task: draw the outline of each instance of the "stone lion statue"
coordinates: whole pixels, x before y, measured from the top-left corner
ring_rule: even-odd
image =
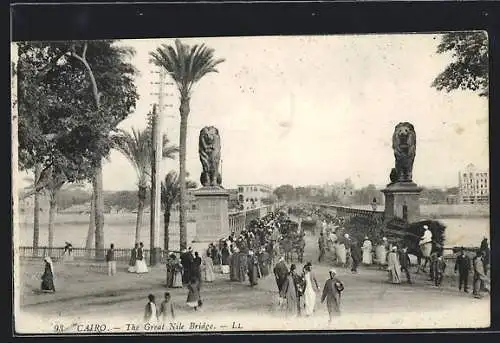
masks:
[[[205,127],[200,131],[199,140],[199,155],[203,170],[200,177],[201,186],[221,186],[222,180],[219,172],[220,154],[221,145],[220,144],[220,138],[218,129],[212,126]]]
[[[403,122],[396,125],[392,139],[393,145],[392,143],[395,159],[395,169],[393,177],[395,181],[391,180],[393,182],[412,182],[412,173],[414,160],[416,152],[416,135],[413,124],[407,122]]]

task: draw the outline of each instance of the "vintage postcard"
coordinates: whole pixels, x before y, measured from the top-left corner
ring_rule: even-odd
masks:
[[[490,262],[488,112],[488,35],[484,31],[400,34],[220,37],[85,41],[33,41],[12,43],[12,88],[14,220],[14,318],[16,334],[113,334],[250,331],[486,328],[490,326]]]

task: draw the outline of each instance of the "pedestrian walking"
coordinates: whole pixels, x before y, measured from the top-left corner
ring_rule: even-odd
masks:
[[[397,254],[397,247],[395,246],[394,245],[388,255],[388,265],[389,281],[394,284],[400,284],[401,282],[401,268]]]
[[[321,304],[326,300],[327,309],[329,314],[329,323],[331,323],[334,317],[340,315],[341,311],[340,309],[341,301],[341,294],[344,290],[344,286],[342,282],[336,277],[336,272],[333,268],[329,272],[330,277],[325,283],[321,299]]]
[[[296,266],[293,263],[290,267],[290,271],[287,276],[285,280],[281,289],[280,294],[281,298],[285,299],[286,308],[285,310],[287,316],[292,316],[292,317],[297,315],[299,310],[299,300],[296,282],[297,279],[295,271]]]
[[[326,244],[326,240],[324,236],[323,232],[321,232],[319,237],[318,242],[319,253],[318,262],[321,262],[325,255]]]
[[[408,284],[412,284],[412,282],[410,272],[411,262],[406,247],[404,247],[401,251],[399,257],[400,258],[401,272],[405,272]]]
[[[469,257],[465,253],[465,249],[462,247],[460,250],[460,254],[458,255],[455,263],[454,272],[457,273],[458,271],[459,279],[459,291],[461,291],[463,286],[464,292],[468,293],[468,285],[469,273],[471,269],[471,263]]]
[[[44,272],[41,278],[42,279],[41,288],[42,292],[47,293],[54,293],[55,291],[55,274],[52,259],[48,256],[44,258]]]
[[[128,272],[133,273],[137,272],[136,271],[136,267],[137,253],[139,248],[139,244],[137,243],[135,243],[134,247],[131,252],[131,256],[129,261],[129,265]]]
[[[288,268],[285,263],[284,259],[281,255],[278,262],[274,267],[273,272],[275,276],[276,282],[278,289],[279,298],[278,301],[280,308],[283,304],[283,300],[284,298],[282,295],[282,289],[286,279],[289,273]]]
[[[110,249],[108,249],[106,256],[107,268],[108,272],[108,276],[111,276],[116,274],[116,262],[115,258],[114,243],[110,244]]]
[[[484,268],[484,264],[483,259],[484,259],[484,255],[482,251],[478,251],[473,261],[474,274],[473,277],[473,296],[476,298],[483,298],[481,293],[482,289],[481,287],[482,283],[486,284],[488,280],[485,274]]]
[[[304,276],[305,282],[304,297],[303,295],[304,301],[304,314],[307,316],[311,316],[314,312],[316,301],[316,291],[319,291],[319,286],[315,276],[312,271],[312,265],[309,261],[304,267]]]
[[[365,265],[371,265],[372,263],[372,250],[373,248],[372,243],[369,239],[368,236],[365,236],[362,248],[362,263]]]
[[[351,272],[354,273],[358,273],[357,269],[360,263],[362,258],[362,254],[361,249],[357,241],[353,241],[351,247],[351,262],[352,260],[351,267]]]
[[[171,296],[169,292],[165,292],[164,296],[165,298],[163,302],[162,302],[160,306],[159,319],[160,317],[164,324],[165,323],[171,319],[175,319],[175,315],[173,303],[171,301]]]
[[[157,309],[155,301],[155,298],[153,294],[149,294],[148,297],[148,302],[145,307],[144,320],[146,322],[156,322],[158,318],[157,317]]]
[[[192,308],[196,311],[198,308],[202,306],[201,295],[200,296],[201,285],[200,280],[194,276],[191,276],[191,279],[188,285],[188,294],[187,299],[186,301],[188,306]]]
[[[433,267],[433,276],[434,284],[437,288],[441,285],[446,267],[446,264],[443,257],[441,253],[438,253],[437,258],[434,262]]]

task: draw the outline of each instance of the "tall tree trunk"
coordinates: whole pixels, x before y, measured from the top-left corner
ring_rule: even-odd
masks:
[[[38,256],[39,236],[39,224],[40,202],[40,196],[39,192],[35,192],[34,197],[34,211],[33,234],[33,247],[35,256]],[[35,185],[40,175],[41,171],[41,167],[39,163],[35,167]]]
[[[104,208],[103,195],[102,172],[102,158],[95,168],[93,183],[95,214],[95,236],[96,258],[100,259],[104,259],[105,252],[104,249],[104,234],[103,230],[104,222]],[[88,46],[89,45],[85,42],[81,55],[78,55],[74,46],[70,49],[70,54],[81,62],[82,62],[89,76],[92,88],[92,91],[97,111],[100,109],[100,97],[101,97],[93,71],[86,58],[86,54]]]
[[[142,221],[144,209],[144,206],[147,193],[147,187],[143,186],[139,186],[138,195],[138,208],[136,224],[135,240],[135,244],[140,242],[141,231],[142,227]]]
[[[48,225],[48,237],[49,257],[52,253],[52,249],[54,246],[54,223],[57,207],[56,197],[56,193],[53,191],[50,196],[49,220]]]
[[[164,250],[167,251],[168,251],[169,247],[169,226],[171,211],[171,205],[166,205],[164,211]]]
[[[95,230],[95,198],[94,193],[92,193],[91,200],[89,222],[89,227],[87,235],[86,244],[87,253],[87,257],[90,257],[91,255],[90,249],[92,249],[94,244]]]
[[[93,181],[93,185],[95,208],[95,238],[96,258],[100,259],[104,259],[105,252],[104,251],[104,234],[103,230],[104,224],[104,207],[103,194],[102,171],[102,161],[99,161],[98,165],[96,166]]]
[[[180,128],[179,160],[180,164],[179,173],[180,194],[179,215],[180,239],[180,249],[182,250],[187,248],[187,211],[186,204],[187,200],[186,189],[186,149],[187,129],[187,125],[189,110],[189,98],[181,97],[180,112],[181,117]]]

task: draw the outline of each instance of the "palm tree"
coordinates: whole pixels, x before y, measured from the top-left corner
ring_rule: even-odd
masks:
[[[169,246],[169,225],[172,206],[178,202],[180,197],[180,190],[179,177],[175,171],[170,171],[165,177],[164,181],[161,185],[161,202],[164,212],[164,250],[168,252]],[[197,183],[190,180],[186,180],[186,189],[197,188]],[[190,175],[186,172],[187,176]]]
[[[180,248],[184,250],[187,246],[187,234],[186,183],[186,141],[188,116],[190,112],[190,100],[193,85],[200,81],[202,77],[211,72],[218,72],[216,66],[224,61],[224,59],[214,59],[214,49],[207,47],[203,44],[190,47],[177,39],[175,42],[175,48],[166,44],[161,45],[156,51],[150,53],[152,63],[166,70],[175,83],[178,89],[180,97],[180,105],[179,110],[181,119],[180,122],[180,141],[179,145],[180,149],[179,157],[180,201],[180,215],[179,219],[180,233]]]
[[[153,151],[151,130],[147,128],[142,131],[132,128],[132,134],[124,130],[119,130],[118,134],[112,137],[114,148],[119,151],[129,160],[136,170],[138,182],[138,208],[136,226],[135,242],[140,243],[140,233],[145,202],[147,194],[148,182],[151,171],[151,163]],[[175,159],[175,154],[179,151],[178,147],[169,144],[170,142],[166,135],[163,135],[163,143],[162,158]]]

